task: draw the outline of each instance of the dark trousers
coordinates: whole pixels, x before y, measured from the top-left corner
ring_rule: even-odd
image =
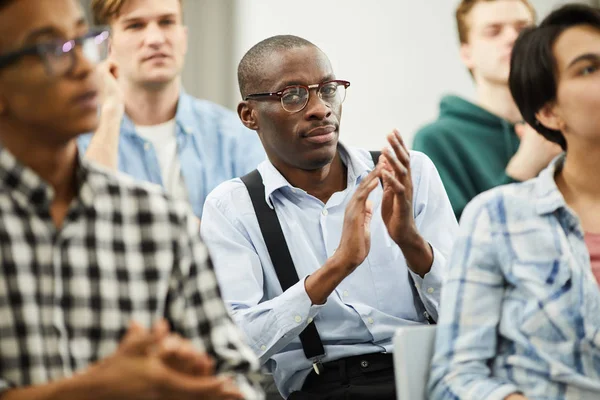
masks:
[[[351,357],[323,364],[324,370],[318,376],[313,370],[307,378],[301,390],[292,393],[287,400],[359,400],[365,399],[372,400],[396,400],[395,380],[392,355],[380,353]]]

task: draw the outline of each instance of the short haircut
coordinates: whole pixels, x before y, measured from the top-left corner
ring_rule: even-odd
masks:
[[[309,46],[317,48],[314,44],[307,40],[297,36],[289,35],[278,35],[266,39],[258,43],[245,53],[238,66],[238,82],[241,95],[243,100],[252,91],[257,89],[254,86],[263,74],[264,60],[274,53],[280,51]]]
[[[459,40],[462,45],[468,43],[468,38],[470,27],[467,20],[469,14],[474,6],[479,3],[499,1],[497,0],[461,0],[461,1],[456,10],[455,14],[458,33]],[[534,20],[536,19],[536,13],[535,9],[529,1],[530,0],[517,0],[522,2],[529,10]]]
[[[524,120],[547,139],[558,144],[566,151],[567,146],[564,136],[559,130],[550,129],[544,126],[537,120],[536,115],[545,105],[556,99],[558,78],[556,61],[553,51],[554,44],[560,35],[569,28],[582,25],[590,25],[600,30],[600,9],[582,4],[568,4],[554,11],[545,18],[539,26],[524,30],[516,41],[512,52],[509,84],[512,95]]]
[[[117,18],[123,6],[128,0],[92,0],[91,4],[91,8],[92,16],[94,24],[99,25],[110,25],[114,18]],[[178,0],[182,4],[183,0]]]

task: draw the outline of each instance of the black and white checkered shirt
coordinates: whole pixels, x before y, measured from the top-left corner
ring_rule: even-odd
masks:
[[[67,377],[114,352],[130,322],[134,320],[147,327],[163,316],[169,321],[173,330],[190,339],[197,348],[216,358],[218,372],[235,372],[241,388],[250,399],[262,396],[252,376],[258,365],[258,361],[231,320],[222,301],[207,251],[199,238],[197,221],[185,205],[170,200],[158,187],[133,181],[121,175],[113,175],[81,159],[77,174],[80,188],[59,231],[48,213],[54,191],[32,171],[20,165],[7,150],[0,148],[0,395],[6,388],[39,384]]]

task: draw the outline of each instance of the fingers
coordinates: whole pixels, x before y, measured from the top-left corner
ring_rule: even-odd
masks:
[[[521,123],[517,123],[514,127],[515,133],[520,140],[523,138],[525,131],[524,133],[525,124]]]
[[[170,329],[169,324],[164,318],[162,318],[157,321],[154,324],[152,328],[152,332],[157,338],[159,340],[166,338],[169,333]]]
[[[132,321],[127,332],[121,341],[119,347],[119,351],[129,355],[146,355],[152,347],[157,343],[154,335],[144,328],[137,322]]]
[[[215,362],[213,358],[204,353],[202,353],[196,357],[196,362],[197,374],[200,376],[209,376],[214,375],[215,371]]]
[[[375,169],[368,174],[360,183],[357,190],[353,196],[354,200],[362,204],[365,202],[371,192],[378,186],[379,182],[378,178],[380,177],[381,173],[381,168],[378,164]]]
[[[114,78],[118,80],[119,76],[119,69],[117,64],[109,59],[107,62],[108,71]]]
[[[384,171],[383,174],[384,187],[384,191],[389,189],[390,190],[399,195],[404,195],[405,191],[405,186],[388,171]]]
[[[221,376],[197,377],[191,377],[174,372],[167,371],[163,378],[163,383],[166,388],[168,393],[171,393],[174,398],[187,398],[193,396],[199,396],[196,398],[243,399],[243,395],[239,390],[231,377]]]
[[[372,201],[368,200],[367,200],[365,204],[365,233],[368,234],[370,233],[370,226],[373,213],[373,205]]]
[[[398,158],[394,157],[390,149],[387,148],[383,150],[383,156],[384,158],[384,165],[385,170],[393,172],[396,176],[400,177],[404,177],[408,175],[408,171],[407,167],[400,162]]]
[[[214,374],[215,363],[213,359],[205,353],[198,352],[189,340],[181,338],[179,335],[168,335],[159,345],[157,353],[159,358],[171,368],[183,373],[198,376],[209,376]]]
[[[169,335],[159,344],[159,348],[157,352],[159,358],[167,365],[171,368],[185,374],[195,375],[197,371],[196,368],[196,354],[191,344],[177,335]]]
[[[410,158],[409,153],[399,132],[394,129],[392,133],[388,134],[387,138],[388,142],[391,146],[398,161],[408,170],[410,169]],[[388,151],[384,151],[384,153],[389,160],[391,155]]]

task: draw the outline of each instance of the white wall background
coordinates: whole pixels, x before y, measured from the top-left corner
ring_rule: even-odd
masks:
[[[458,45],[453,14],[457,0],[423,0],[419,1],[395,0],[303,0],[235,0],[234,23],[236,32],[233,50],[236,62],[253,45],[263,39],[276,34],[293,34],[306,38],[322,48],[330,58],[338,78],[351,81],[343,112],[341,136],[346,143],[375,150],[384,144],[386,134],[393,128],[398,128],[410,145],[417,128],[437,116],[439,98],[445,94],[452,92],[472,99],[473,91],[470,76],[458,59]],[[565,0],[533,0],[541,16]],[[239,101],[239,94],[235,90],[231,98]]]

